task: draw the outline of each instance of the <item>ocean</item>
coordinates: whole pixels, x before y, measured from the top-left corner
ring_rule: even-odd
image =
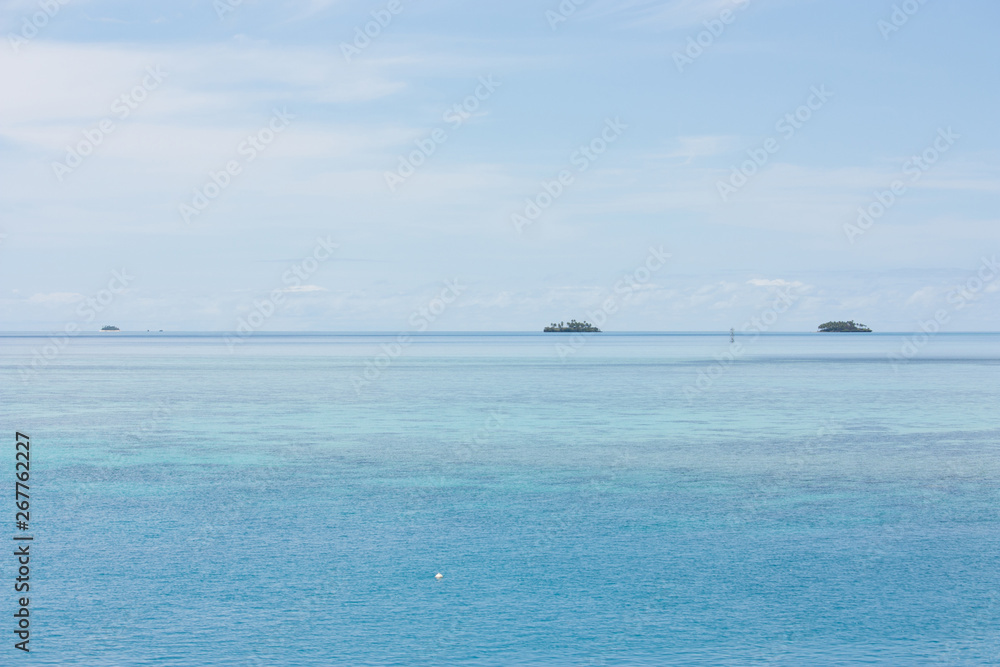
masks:
[[[83,334],[53,342],[47,334],[0,334],[7,482],[13,488],[15,430],[30,435],[30,654],[15,650],[15,557],[0,557],[2,664],[49,665],[685,665],[1000,664],[1000,334],[737,334],[734,345],[727,334],[257,334],[235,341],[222,334]],[[5,539],[27,534],[15,529],[13,493],[7,492]]]

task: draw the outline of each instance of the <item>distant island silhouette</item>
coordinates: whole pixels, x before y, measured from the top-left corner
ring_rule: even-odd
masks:
[[[103,327],[102,326],[101,331],[109,332],[120,331],[120,329],[116,326],[111,325],[107,325]]]
[[[553,323],[543,329],[544,332],[600,332],[600,329],[585,321],[580,323],[574,319],[567,323],[561,322],[557,323]]]
[[[832,321],[819,325],[819,332],[860,332],[867,333],[873,330],[863,324],[856,323],[852,320],[850,321]]]

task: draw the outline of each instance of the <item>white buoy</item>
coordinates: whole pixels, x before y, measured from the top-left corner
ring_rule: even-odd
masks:
[[[443,576],[440,572],[435,575],[435,579],[439,580],[443,578]]]

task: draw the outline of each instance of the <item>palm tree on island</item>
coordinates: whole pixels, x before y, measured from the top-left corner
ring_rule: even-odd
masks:
[[[859,332],[868,333],[873,331],[864,324],[856,323],[852,320],[848,321],[832,321],[819,325],[819,332]]]
[[[557,323],[553,323],[543,329],[544,332],[600,332],[600,329],[585,321],[579,322],[574,319],[567,323],[561,322]]]

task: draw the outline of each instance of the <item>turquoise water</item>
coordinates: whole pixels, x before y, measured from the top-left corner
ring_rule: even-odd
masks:
[[[256,335],[232,347],[216,335],[80,335],[25,374],[48,336],[0,334],[4,430],[28,432],[32,439],[32,651],[29,657],[4,645],[2,665],[490,665],[1000,664],[1000,334],[943,334],[913,343],[906,361],[891,362],[910,335],[768,335],[742,338],[735,354],[726,335],[423,335],[394,350],[395,335]],[[2,583],[3,633],[12,645],[13,585]],[[0,560],[0,578],[13,582],[12,557]],[[13,477],[13,446],[3,469]]]

